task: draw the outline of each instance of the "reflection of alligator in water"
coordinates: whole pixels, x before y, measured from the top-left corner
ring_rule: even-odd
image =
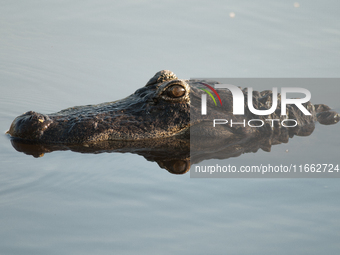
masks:
[[[309,136],[314,130],[314,122],[318,121],[323,124],[333,124],[338,122],[340,118],[338,114],[325,105],[312,105],[310,102],[303,104],[312,115],[306,116],[294,105],[287,105],[287,116],[280,116],[280,105],[273,114],[265,116],[257,116],[252,114],[245,105],[245,116],[233,116],[232,111],[232,94],[227,90],[219,91],[223,104],[223,108],[214,107],[213,103],[208,101],[209,116],[201,116],[201,81],[195,80],[179,80],[171,71],[160,71],[143,87],[127,98],[115,102],[69,108],[56,113],[45,115],[34,112],[28,112],[16,118],[13,122],[8,132],[13,138],[12,143],[16,149],[36,156],[42,153],[58,150],[70,150],[91,153],[108,151],[137,153],[152,161],[157,161],[161,167],[167,168],[170,172],[184,172],[189,169],[190,147],[189,138],[199,137],[199,139],[191,139],[191,147],[194,148],[195,162],[210,158],[226,158],[239,155],[243,153],[256,151],[260,148],[269,152],[271,145],[287,142],[289,138],[295,135]],[[208,119],[232,119],[236,122],[253,119],[283,119],[287,118],[296,120],[296,127],[285,127],[274,121],[274,128],[267,122],[261,127],[218,125],[214,129]],[[271,91],[253,92],[253,101],[256,109],[269,109],[273,97]],[[210,145],[221,149],[214,151],[214,155],[209,155],[208,149]]]

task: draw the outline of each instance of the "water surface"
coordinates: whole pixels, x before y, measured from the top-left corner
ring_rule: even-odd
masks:
[[[299,1],[300,7],[294,7],[294,2],[280,1],[164,1],[114,1],[19,1],[3,3],[0,12],[0,128],[2,132],[0,146],[0,254],[175,254],[339,254],[339,234],[340,187],[338,179],[191,179],[189,175],[173,175],[138,155],[126,153],[81,154],[68,151],[58,151],[36,158],[16,151],[5,134],[14,118],[25,111],[32,110],[43,113],[51,113],[74,105],[93,104],[121,99],[142,86],[160,69],[171,69],[179,78],[202,77],[339,77],[340,53],[339,3],[334,1]],[[234,164],[259,162],[270,157],[282,163],[297,155],[303,163],[316,158],[326,161],[339,158],[339,125],[327,126],[319,125],[310,137],[296,137],[287,144],[273,146],[270,153],[261,151],[229,160]],[[323,87],[310,89],[315,103],[325,103],[340,111],[338,93]],[[230,19],[230,12],[235,12],[235,17]]]

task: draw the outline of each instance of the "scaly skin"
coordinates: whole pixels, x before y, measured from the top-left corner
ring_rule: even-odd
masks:
[[[207,125],[207,116],[200,116],[200,98],[202,93],[200,81],[190,80],[180,80],[170,71],[164,70],[155,74],[144,87],[138,89],[135,93],[124,99],[114,102],[68,108],[59,112],[46,115],[31,111],[17,117],[13,122],[8,132],[12,137],[40,143],[76,144],[112,140],[118,140],[129,141],[172,137],[176,136],[185,139],[190,139],[190,133],[200,135],[209,133],[211,135],[211,124]],[[318,120],[321,124],[333,124],[339,121],[339,115],[324,105],[313,105],[309,102],[304,105],[312,115],[308,116],[303,115],[295,106],[287,106],[288,117],[297,121],[298,125],[294,128],[286,128],[277,125],[272,129],[268,123],[261,128],[239,127],[231,127],[227,125],[221,125],[214,130],[213,135],[231,139],[246,135],[254,137],[271,137],[271,144],[285,142],[294,135],[308,135],[314,130],[314,122]],[[236,121],[244,119],[284,119],[278,114],[280,109],[268,116],[255,116],[246,107],[245,116],[232,116],[231,92],[225,90],[220,92],[224,108],[212,110],[208,118],[232,118]],[[263,108],[268,109],[268,102],[271,102],[271,91],[253,92],[253,100],[255,108],[259,109]],[[208,102],[208,108],[212,109],[211,102]]]

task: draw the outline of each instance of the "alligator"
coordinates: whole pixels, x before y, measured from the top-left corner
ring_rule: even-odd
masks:
[[[211,133],[211,125],[207,125],[207,119],[200,114],[201,110],[200,102],[203,91],[199,88],[203,86],[200,80],[179,80],[173,72],[166,70],[158,72],[141,88],[131,95],[122,100],[94,105],[79,106],[73,107],[51,114],[42,114],[32,111],[27,112],[17,117],[12,123],[8,132],[13,137],[41,143],[62,143],[66,144],[95,142],[109,140],[133,140],[163,138],[175,136],[190,139],[190,130],[207,130]],[[287,105],[289,119],[297,119],[297,126],[293,128],[276,127],[272,129],[268,123],[261,128],[239,127],[231,127],[227,125],[221,125],[213,130],[213,134],[229,137],[242,134],[251,134],[257,136],[264,133],[267,137],[275,133],[280,133],[279,141],[285,141],[294,135],[302,135],[314,128],[314,122],[318,121],[323,124],[333,124],[339,121],[339,114],[330,110],[327,105],[314,105],[308,102],[303,105],[311,112],[312,116],[305,116],[293,105]],[[232,96],[229,90],[224,90],[220,92],[224,108],[212,110],[214,116],[210,114],[210,118],[219,119],[233,116],[232,111]],[[253,92],[253,103],[259,109],[268,109],[272,96],[271,91]],[[244,116],[239,116],[235,119],[259,119],[259,116],[255,116],[246,107],[246,112]],[[282,119],[284,116],[279,116],[280,106],[277,110],[266,119]]]
[[[196,163],[206,159],[235,157],[248,152],[255,152],[259,149],[270,151],[272,145],[288,142],[294,135],[307,136],[313,132],[316,122],[326,125],[334,124],[340,121],[340,115],[323,104],[314,105],[309,102],[302,104],[312,115],[305,115],[294,105],[287,105],[287,116],[281,116],[279,102],[276,111],[269,115],[263,116],[253,115],[245,104],[245,115],[233,116],[232,93],[228,90],[219,90],[222,106],[216,107],[212,99],[207,102],[208,115],[201,115],[201,109],[202,83],[214,85],[217,81],[201,80],[182,80],[177,78],[175,74],[167,70],[158,72],[141,88],[131,95],[122,100],[94,105],[79,106],[73,107],[51,114],[42,114],[31,111],[25,113],[15,118],[7,132],[11,137],[12,145],[18,150],[37,157],[41,156],[45,153],[57,150],[70,150],[83,153],[118,152],[130,152],[139,154],[152,161],[156,161],[162,167],[173,173],[184,173],[190,169],[190,163]],[[279,121],[266,123],[260,127],[255,127],[240,125],[219,125],[213,127],[211,119],[231,119],[239,123],[253,119],[262,120],[269,119],[281,121],[288,118],[296,121],[297,125],[293,127],[282,126]],[[260,92],[253,91],[253,104],[256,109],[267,109],[271,107],[272,97],[272,92],[268,90]],[[247,99],[247,89],[243,89],[243,93]],[[282,98],[278,94],[278,102]]]

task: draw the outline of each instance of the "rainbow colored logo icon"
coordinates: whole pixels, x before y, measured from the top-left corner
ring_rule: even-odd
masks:
[[[219,95],[213,87],[205,83],[201,82],[199,83],[205,86],[211,90],[217,97],[222,107],[222,102],[220,97]],[[217,105],[216,101],[215,99],[211,92],[206,89],[202,88],[199,88],[202,90],[206,92],[213,100],[215,104],[216,107]]]

